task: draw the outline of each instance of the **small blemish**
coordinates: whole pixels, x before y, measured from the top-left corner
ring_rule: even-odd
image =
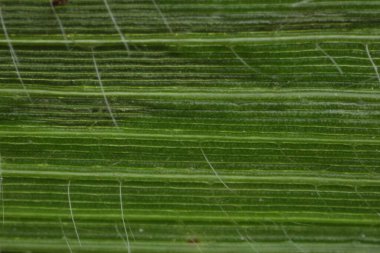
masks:
[[[189,239],[188,238],[187,243],[192,244],[198,244],[199,242],[200,241],[196,238],[190,238],[192,239]]]
[[[70,1],[68,0],[52,0],[52,4],[54,7],[58,6],[65,5]]]

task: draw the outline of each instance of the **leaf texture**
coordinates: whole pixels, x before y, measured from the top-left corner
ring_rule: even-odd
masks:
[[[0,0],[0,199],[0,252],[224,252],[283,253],[300,252],[374,253],[380,251],[380,69],[380,1],[265,0],[70,0],[54,7],[48,0]]]

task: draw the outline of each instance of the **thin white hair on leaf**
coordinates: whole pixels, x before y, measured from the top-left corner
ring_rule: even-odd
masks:
[[[301,0],[301,1],[291,4],[292,7],[296,7],[308,4],[309,3],[313,1],[311,0]]]
[[[135,240],[135,238],[132,230],[128,220],[125,216],[124,213],[123,195],[122,190],[122,182],[120,179],[119,184],[119,189],[120,207],[121,217],[123,225],[124,230],[127,240],[129,240],[129,235],[127,231],[127,225],[129,230],[131,233],[131,237],[132,235],[133,240]]]
[[[368,44],[366,44],[365,47],[366,52],[369,59],[373,67],[376,74],[377,78],[380,84],[380,77],[377,65],[375,63],[371,55]]]
[[[168,21],[165,16],[162,12],[156,1],[157,0],[152,0],[152,2],[157,11],[161,17],[165,25],[170,33],[173,33],[173,31]]]
[[[283,226],[283,225],[278,226],[280,227],[283,233],[288,240],[294,247],[295,248],[300,252],[302,253],[306,253],[307,252],[296,243],[293,240],[289,235],[286,230]]]
[[[193,229],[190,228],[192,227],[186,227],[186,224],[182,221],[184,220],[178,220],[178,224],[179,223],[183,226],[185,230],[189,231],[190,233],[194,235],[196,234]],[[187,241],[193,242],[197,249],[200,253],[203,253],[203,251],[199,244],[200,243],[198,243],[192,238]],[[209,206],[211,205],[209,204],[208,204]]]
[[[127,249],[128,253],[131,253],[131,249],[129,239],[128,234],[129,233],[125,232],[126,234],[126,238],[124,238],[124,237],[121,233],[117,225],[115,223],[115,229],[118,235],[123,241],[124,244]]]
[[[22,78],[21,74],[19,70],[19,61],[13,46],[12,43],[12,41],[9,36],[3,16],[2,10],[0,6],[0,20],[4,34],[6,40],[8,45],[12,60],[17,76],[22,87],[28,99],[32,104],[33,102],[30,95],[28,90]]]
[[[111,107],[104,90],[103,84],[100,73],[98,67],[97,63],[93,49],[92,50],[92,57],[94,66],[98,81],[104,100],[105,103],[110,116],[115,127],[118,127],[118,124],[113,114]]]
[[[370,170],[370,169],[366,167],[365,162],[364,164],[361,158],[360,158],[358,154],[358,150],[356,149],[356,145],[354,144],[352,145],[351,145],[355,159],[362,167],[361,168],[365,170],[370,174],[368,175],[374,175],[374,169]]]
[[[277,145],[280,152],[283,156],[283,157],[292,163],[296,164],[298,162],[296,161],[289,156],[285,154],[284,150],[280,143],[278,142],[276,142]]]
[[[77,228],[72,207],[71,197],[70,192],[71,181],[70,180],[68,181],[67,190],[68,200],[70,213],[72,221],[77,238],[79,245],[82,246],[79,234]]]
[[[247,234],[243,235],[240,231],[241,226],[236,220],[232,218],[229,214],[222,206],[218,204],[219,207],[224,214],[236,227],[236,229],[235,229],[237,233],[240,237],[242,239],[247,242],[251,249],[256,253],[260,253],[258,249],[253,245],[253,241]]]
[[[62,221],[63,220],[59,219],[60,225],[64,240],[65,240],[67,246],[70,253],[72,253],[72,249],[67,237],[64,230]]]
[[[320,193],[319,189],[317,185],[314,185],[314,188],[316,193],[318,197],[323,203],[328,210],[332,213],[333,212],[331,208],[328,205],[324,198],[323,199]]]
[[[56,19],[62,35],[66,43],[66,47],[69,51],[70,50],[68,42],[68,38],[65,31],[63,24],[58,14],[57,13],[55,8],[53,4],[53,1],[50,1],[50,5],[53,13]]]
[[[345,74],[344,73],[340,66],[337,63],[334,58],[327,53],[324,49],[320,47],[319,43],[316,43],[316,49],[320,51],[330,60],[341,75]]]
[[[218,173],[213,166],[207,157],[203,149],[204,148],[200,148],[201,151],[203,156],[207,163],[214,173],[217,178],[226,188],[227,189],[232,192],[234,191],[222,180],[222,179],[219,175]]]
[[[117,32],[118,32],[122,42],[124,44],[126,51],[127,49],[128,57],[130,54],[130,48],[128,44],[128,42],[124,34],[121,30],[112,11],[110,6],[109,5],[108,0],[103,0],[104,4],[105,5],[109,15],[112,21]]]
[[[258,70],[250,66],[239,54],[235,51],[233,47],[229,47],[231,51],[238,60],[245,66],[249,69],[257,73],[259,72]]]

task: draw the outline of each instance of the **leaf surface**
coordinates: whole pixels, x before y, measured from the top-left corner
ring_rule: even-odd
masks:
[[[380,79],[378,66],[380,62],[380,1],[254,0],[85,0],[55,1],[55,8],[48,0],[0,0],[0,7],[0,192],[0,251],[5,252],[230,252],[276,253],[307,252],[371,253],[380,252]]]

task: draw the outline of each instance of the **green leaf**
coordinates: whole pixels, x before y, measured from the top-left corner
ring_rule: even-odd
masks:
[[[0,0],[0,196],[0,252],[201,252],[306,253],[310,252],[369,253],[380,252],[380,69],[380,1],[336,0],[201,0],[84,0],[54,1],[54,5],[47,0]]]

